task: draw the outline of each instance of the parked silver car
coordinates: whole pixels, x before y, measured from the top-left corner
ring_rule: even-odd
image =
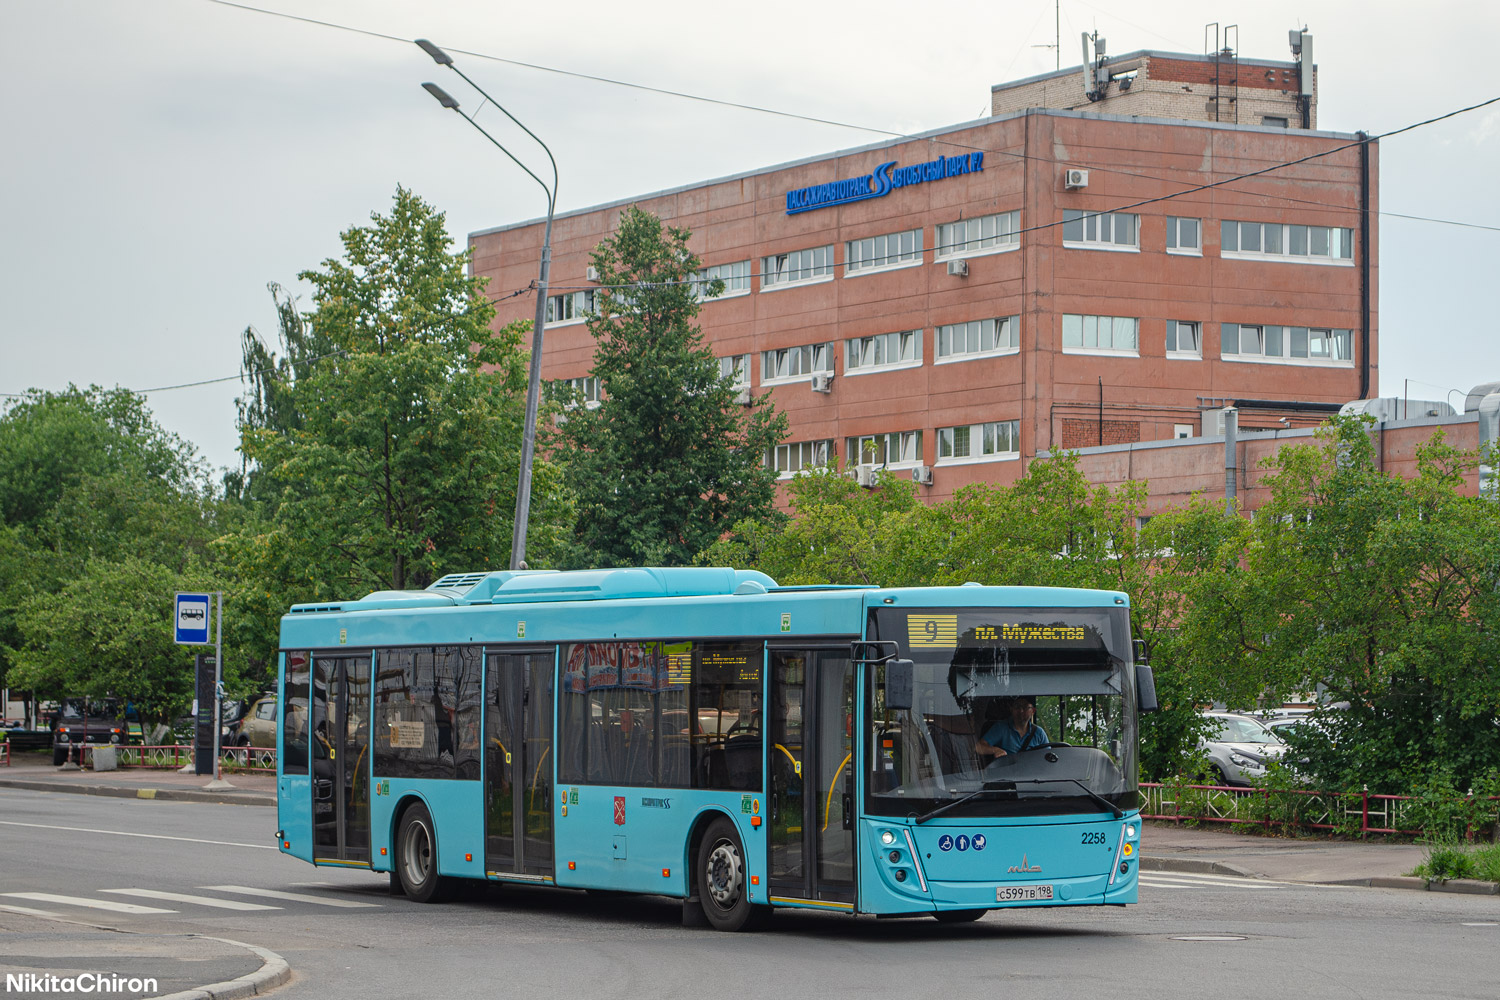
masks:
[[[1208,778],[1213,784],[1247,787],[1266,773],[1268,762],[1280,758],[1287,748],[1278,736],[1263,723],[1248,716],[1230,713],[1207,712],[1203,715],[1211,721],[1210,730],[1200,745],[1208,759]]]

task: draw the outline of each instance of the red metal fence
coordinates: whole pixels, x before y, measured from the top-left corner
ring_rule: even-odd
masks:
[[[1331,792],[1302,789],[1239,788],[1213,785],[1141,783],[1141,816],[1148,819],[1245,825],[1272,828],[1333,831],[1350,835],[1391,834],[1418,836],[1427,833],[1421,813],[1431,808],[1430,801],[1413,796],[1375,794],[1367,791]],[[1499,821],[1500,797],[1469,797],[1449,803],[1450,815],[1468,815],[1464,824],[1466,840],[1487,829],[1493,834]]]

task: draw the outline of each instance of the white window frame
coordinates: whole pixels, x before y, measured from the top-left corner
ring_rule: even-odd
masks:
[[[1012,251],[1020,248],[1020,210],[986,215],[939,224],[935,227],[936,243],[934,254],[934,263]]]
[[[959,465],[1018,460],[1020,456],[1019,419],[1013,419],[941,428],[937,429],[937,450],[935,465]],[[958,449],[960,439],[965,443],[965,451],[961,454]],[[1011,446],[1006,450],[999,450],[1002,443]],[[994,450],[985,451],[986,444],[990,444]]]
[[[1222,323],[1221,328],[1221,359],[1228,362],[1272,364],[1300,366],[1350,368],[1354,366],[1354,348],[1353,331],[1349,329],[1306,327],[1287,325]],[[1348,357],[1333,357],[1333,350],[1340,341],[1345,345]],[[1253,338],[1258,351],[1244,351],[1246,333]],[[1315,353],[1315,343],[1323,343],[1322,353]],[[1296,353],[1299,339],[1303,341],[1302,354]],[[1267,347],[1273,345],[1275,353],[1266,353]],[[1232,332],[1233,350],[1228,349]]]
[[[1220,254],[1223,259],[1264,261],[1323,266],[1354,267],[1354,229],[1349,227],[1327,226],[1314,226],[1296,223],[1265,223],[1237,220],[1221,220]],[[1240,249],[1251,233],[1259,248],[1252,250]],[[1320,233],[1325,251],[1317,255],[1311,251]],[[1293,245],[1300,240],[1305,247],[1301,253],[1292,251]],[[1272,242],[1279,248],[1271,251],[1264,248]],[[1342,254],[1346,245],[1349,251],[1348,257]],[[1339,250],[1337,257],[1326,251]],[[1232,231],[1234,247],[1230,249]]]
[[[871,464],[894,469],[914,467],[923,463],[922,430],[913,430],[851,436],[846,439],[847,459],[850,466]],[[867,454],[865,447],[867,442],[873,445],[874,454]],[[893,448],[897,457],[892,459]]]
[[[585,408],[592,409],[599,407],[603,397],[601,380],[598,376],[587,375],[577,377],[557,379],[550,384],[559,388],[566,386],[576,394],[576,399],[564,405],[566,409],[572,409],[581,405]]]
[[[789,384],[810,381],[814,374],[834,374],[834,345],[832,341],[813,344],[761,351],[761,378],[761,386]],[[795,372],[783,375],[777,372],[794,368]],[[787,364],[781,364],[782,359],[786,359]]]
[[[587,313],[595,310],[596,301],[594,288],[580,291],[568,292],[548,296],[546,313],[546,325],[550,327],[570,325],[585,322]],[[566,318],[556,318],[564,312],[570,313]]]
[[[1202,257],[1203,229],[1202,218],[1167,216],[1166,249],[1167,254]],[[1197,242],[1195,246],[1184,246],[1182,239],[1183,223],[1192,223],[1197,229]]]
[[[922,352],[923,328],[849,339],[845,340],[845,360],[844,375],[849,377],[887,371],[920,367],[923,363]],[[879,355],[883,360],[873,361],[864,360],[871,354]]]
[[[699,269],[693,281],[693,290],[695,298],[699,301],[716,301],[751,294],[752,263],[748,259]],[[716,277],[724,280],[724,291],[717,296],[709,296],[706,291],[707,287]]]
[[[786,442],[775,446],[766,453],[765,462],[767,468],[777,472],[779,479],[788,479],[802,472],[828,465],[836,456],[832,438],[797,442]]]
[[[1140,320],[1134,317],[1119,317],[1076,314],[1064,314],[1062,318],[1062,334],[1061,349],[1063,354],[1121,357],[1139,357],[1139,340]],[[1128,333],[1134,345],[1129,348],[1114,347],[1122,332]],[[1102,336],[1102,330],[1106,319],[1110,326],[1110,346],[1099,346]],[[1077,339],[1078,344],[1069,344],[1072,339]],[[1075,337],[1073,327],[1078,329]]]
[[[924,255],[923,229],[919,228],[854,240],[845,242],[844,273],[845,277],[889,271],[902,268],[921,266]]]
[[[732,384],[735,389],[747,389],[751,387],[751,369],[752,355],[748,353],[733,355],[718,358],[721,377],[733,376],[735,380]]]
[[[1173,428],[1173,439],[1183,439],[1190,438],[1195,436],[1195,427],[1191,424],[1174,423]]]
[[[1065,208],[1064,213],[1062,245],[1066,248],[1085,249],[1138,253],[1140,245],[1140,216],[1134,213],[1094,212]],[[1119,242],[1113,237],[1121,224],[1118,220],[1126,218],[1131,219],[1132,237],[1131,242]],[[1076,222],[1078,227],[1074,236],[1069,236]],[[1106,228],[1110,231],[1108,238],[1103,235]]]
[[[790,287],[797,287],[833,280],[835,273],[834,244],[808,248],[761,257],[761,292],[768,292]]]
[[[1018,354],[1020,349],[1020,316],[1016,315],[938,325],[935,329],[934,344],[935,364],[948,364]],[[951,349],[945,353],[942,348],[945,340],[950,344],[959,336],[964,337],[965,347],[962,351]],[[986,325],[988,325],[988,335],[995,346],[986,349],[982,346],[987,334]],[[970,351],[967,346],[971,339],[982,345]]]
[[[1198,321],[1166,320],[1165,352],[1166,358],[1181,360],[1202,360],[1202,344],[1203,324]],[[1193,340],[1194,346],[1190,349],[1183,349],[1182,340],[1185,328]]]

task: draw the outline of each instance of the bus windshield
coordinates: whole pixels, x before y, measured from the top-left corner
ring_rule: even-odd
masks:
[[[936,813],[966,817],[1085,813],[1136,807],[1136,720],[1133,679],[1129,664],[1129,624],[1124,609],[1054,608],[877,610],[872,613],[871,639],[896,641],[900,657],[914,662],[910,709],[885,705],[885,663],[867,671],[868,762],[866,806],[873,814],[921,818]]]

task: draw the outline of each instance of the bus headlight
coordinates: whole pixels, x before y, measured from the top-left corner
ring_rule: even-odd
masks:
[[[889,830],[886,830],[881,832],[880,838],[883,845],[889,845],[895,842],[896,838],[895,833]]]

